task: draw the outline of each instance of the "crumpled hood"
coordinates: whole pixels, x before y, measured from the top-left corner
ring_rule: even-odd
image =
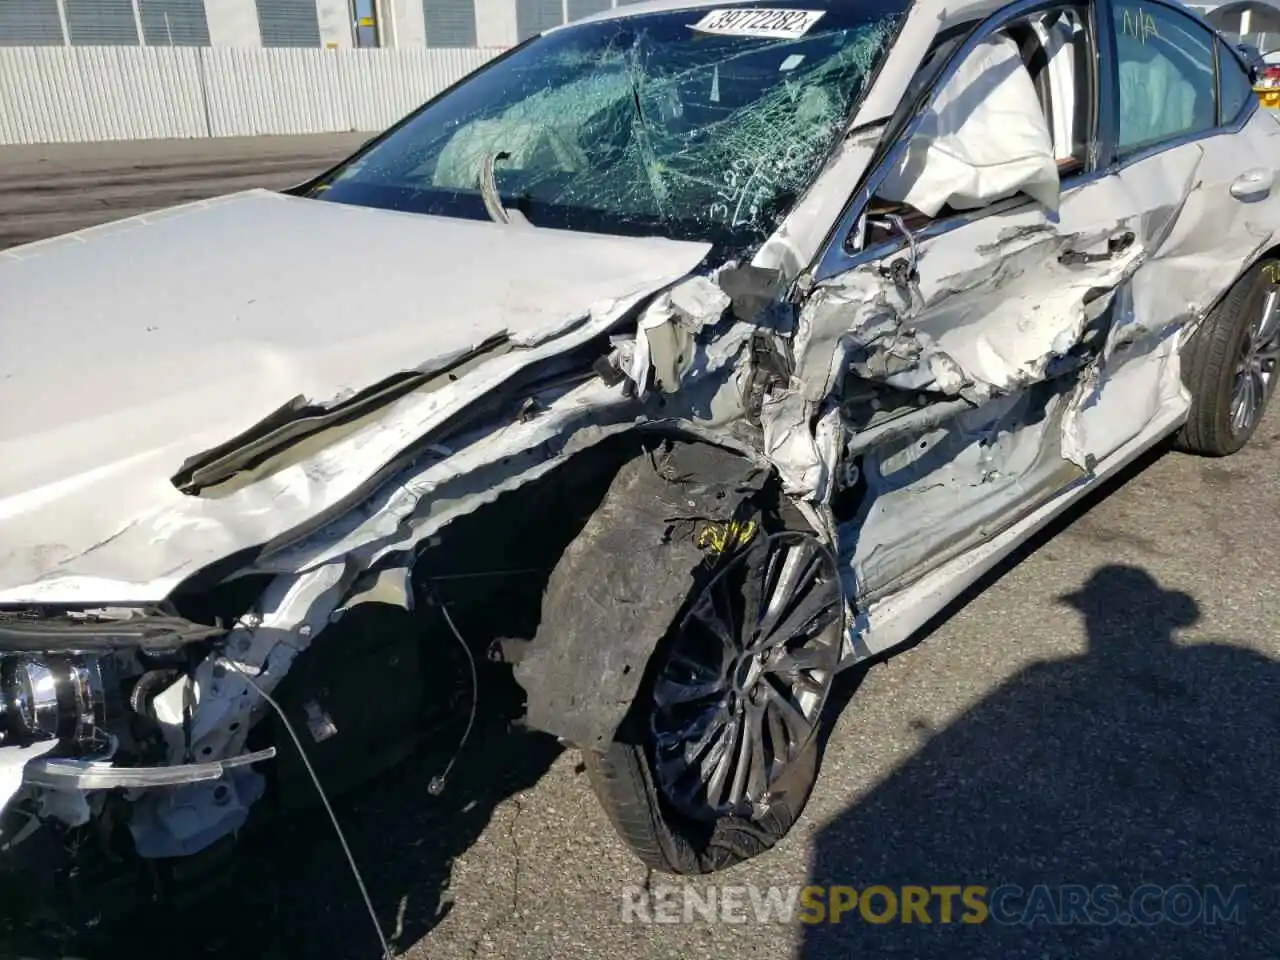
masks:
[[[253,525],[221,538],[179,565],[171,552],[163,568],[132,554],[115,570],[81,562],[87,551],[128,532],[150,545],[201,526],[227,528],[233,504],[181,495],[170,480],[188,458],[225,443],[299,397],[320,406],[335,403],[399,373],[433,368],[499,336],[530,347],[574,328],[590,310],[595,316],[674,281],[695,267],[707,251],[706,245],[569,233],[382,211],[253,191],[167,210],[0,253],[0,602],[151,599],[200,566],[253,543]],[[327,505],[313,486],[304,496],[317,511]],[[309,505],[292,503],[288,516],[304,519]],[[146,589],[121,590],[119,584],[149,582]],[[116,583],[98,597],[97,580]]]

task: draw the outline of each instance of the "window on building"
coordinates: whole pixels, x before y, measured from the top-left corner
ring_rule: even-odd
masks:
[[[0,46],[62,46],[66,43],[58,13],[56,0],[3,0],[0,4]]]
[[[130,0],[64,0],[64,8],[70,43],[74,45],[108,46],[121,45],[135,46],[139,44],[138,30]]]
[[[567,19],[571,22],[602,11],[612,9],[611,0],[567,0]]]
[[[474,0],[423,0],[423,7],[427,47],[473,47],[477,45],[476,17]]]
[[[315,0],[255,0],[261,40],[264,47],[321,47],[318,15]]]
[[[518,39],[522,41],[549,28],[561,25],[564,21],[564,12],[561,0],[516,0],[517,28]]]
[[[354,7],[356,19],[355,38],[355,47],[360,48],[376,48],[381,46],[381,36],[375,0],[356,0]]]
[[[150,46],[210,46],[209,29],[203,0],[138,0],[138,7],[145,43]]]

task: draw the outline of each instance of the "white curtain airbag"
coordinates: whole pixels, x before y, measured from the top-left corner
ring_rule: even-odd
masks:
[[[1052,140],[1032,81],[1013,40],[999,35],[977,46],[935,96],[900,163],[891,172],[876,194],[883,199],[906,203],[932,218],[947,204],[956,209],[973,209],[1022,191],[1052,210],[1058,209],[1059,181]]]
[[[1075,145],[1074,122],[1076,117],[1075,44],[1086,42],[1082,30],[1077,33],[1067,23],[1065,19],[1060,18],[1053,26],[1047,28],[1038,22],[1033,28],[1048,58],[1047,71],[1052,107],[1053,139],[1055,156],[1059,161],[1073,158]]]

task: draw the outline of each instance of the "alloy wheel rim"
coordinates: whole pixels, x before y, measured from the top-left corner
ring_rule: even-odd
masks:
[[[1237,437],[1249,434],[1260,419],[1275,385],[1277,363],[1280,359],[1280,287],[1267,286],[1259,314],[1250,326],[1242,343],[1232,389],[1230,409],[1230,427]]]
[[[655,683],[650,726],[658,785],[668,801],[685,814],[702,820],[731,814],[759,820],[779,793],[779,779],[814,737],[839,659],[843,622],[843,599],[835,558],[814,536],[784,532],[759,540],[732,560],[709,583],[683,618]]]

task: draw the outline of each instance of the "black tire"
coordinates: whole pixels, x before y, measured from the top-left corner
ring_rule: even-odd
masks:
[[[734,557],[727,557],[714,576],[690,584],[691,599],[682,617],[655,652],[643,685],[618,738],[604,749],[584,750],[584,764],[594,791],[619,836],[649,868],[670,874],[701,874],[723,869],[767,851],[791,830],[812,792],[819,766],[819,722],[839,657],[844,615],[834,557],[809,534],[779,531],[777,518],[762,518],[760,533]],[[717,742],[728,743],[724,755],[737,754],[725,767],[715,794],[703,779],[705,768],[722,766],[708,759],[688,761],[684,780],[696,784],[680,804],[662,784],[658,756],[657,720],[691,704],[661,707],[656,691],[677,651],[687,657],[694,644],[681,645],[682,632],[696,619],[697,598],[710,597],[712,589],[738,590],[734,570],[741,569],[741,658],[737,667],[724,667],[723,692],[699,698],[698,717],[729,717],[706,722],[702,730],[724,723],[717,740],[700,737],[704,759],[712,756]],[[783,578],[775,550],[814,553],[815,586],[781,608],[795,613],[761,614],[762,622],[780,627],[776,634],[750,627],[749,609],[764,610],[769,577]],[[779,666],[751,667],[750,636],[784,637],[772,650],[778,657],[755,653],[758,661],[776,660]],[[787,711],[789,717],[811,721],[808,735],[792,738],[791,718],[784,724],[772,695],[786,698],[792,709],[803,703],[803,716]],[[805,673],[805,700],[799,699],[799,686],[789,689],[776,685],[783,660]],[[747,726],[754,726],[761,748],[759,755],[744,746]],[[688,741],[666,738],[666,749],[686,755]],[[829,621],[828,592],[831,581],[840,611]],[[800,623],[793,642],[780,628]],[[753,783],[764,802],[750,796]],[[814,688],[816,676],[822,678],[820,695]],[[701,685],[694,676],[688,689]]]
[[[789,771],[794,782],[784,801],[773,804],[766,816],[758,820],[727,816],[717,821],[711,830],[698,830],[665,806],[652,779],[650,762],[643,747],[616,742],[606,751],[583,751],[584,766],[595,794],[619,837],[647,867],[663,873],[683,875],[709,873],[724,869],[769,850],[790,831],[808,800],[817,777],[819,748],[816,740]]]
[[[1240,366],[1254,347],[1274,349],[1280,341],[1280,334],[1272,323],[1270,332],[1258,330],[1265,306],[1280,299],[1280,288],[1272,279],[1280,279],[1280,259],[1266,257],[1245,272],[1209,314],[1185,350],[1183,357],[1183,380],[1192,397],[1188,419],[1175,438],[1175,447],[1186,452],[1204,456],[1220,457],[1235,453],[1249,441],[1262,418],[1275,387],[1277,376],[1275,356],[1266,361],[1270,372],[1262,386],[1257,412],[1242,426],[1235,418],[1234,403]],[[1260,331],[1266,336],[1266,343],[1254,343]]]

